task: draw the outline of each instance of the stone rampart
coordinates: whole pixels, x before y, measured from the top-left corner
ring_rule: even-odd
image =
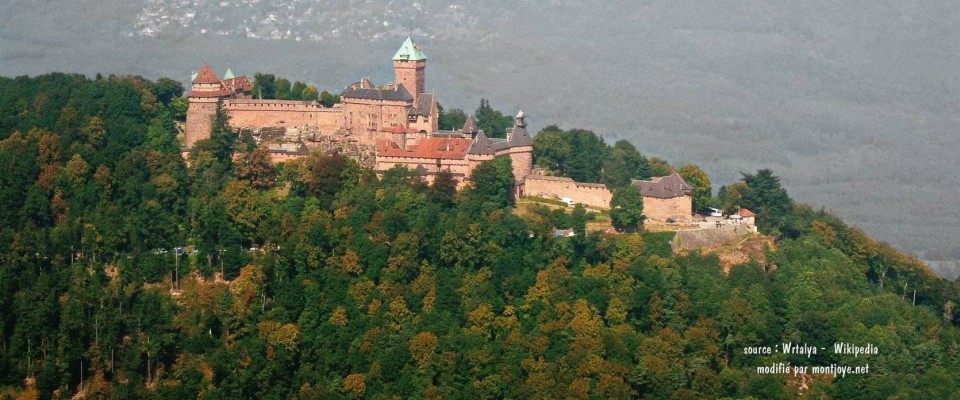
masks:
[[[316,102],[308,101],[263,100],[252,99],[233,99],[225,102],[224,107],[230,118],[230,125],[236,127],[264,127],[268,126],[289,127],[297,127],[312,126],[317,127],[321,133],[331,133],[339,129],[342,124],[343,114],[342,108],[326,108]]]
[[[755,232],[749,225],[728,225],[717,228],[699,229],[682,231],[678,231],[671,242],[671,246],[674,251],[683,250],[690,250],[712,246],[730,242]]]
[[[571,178],[533,175],[529,175],[525,178],[523,190],[524,195],[552,198],[562,198],[566,197],[577,203],[581,203],[589,207],[608,209],[612,196],[611,192],[604,184],[574,182]]]
[[[678,220],[688,219],[692,214],[692,198],[688,196],[668,198],[643,197],[644,206],[643,213],[647,218],[660,221],[664,221],[671,218]]]

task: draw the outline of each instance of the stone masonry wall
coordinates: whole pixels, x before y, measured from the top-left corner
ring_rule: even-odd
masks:
[[[265,100],[261,101],[249,100],[232,100],[225,103],[225,108],[230,118],[230,124],[234,127],[264,127],[271,126],[294,127],[315,126],[323,133],[331,133],[339,129],[342,121],[343,113],[342,108],[326,108],[312,102]]]
[[[394,61],[395,81],[401,84],[416,98],[421,93],[425,93],[425,75],[426,61]]]
[[[388,130],[401,126],[406,126],[407,114],[406,108],[407,103],[399,101],[385,101],[364,99],[344,98],[342,102],[343,106],[343,121],[342,126],[351,131],[357,140],[363,143],[375,144],[378,139],[390,139],[390,134],[381,131]]]
[[[578,183],[569,178],[548,176],[528,175],[525,180],[522,194],[541,197],[554,198],[559,198],[568,197],[575,202],[583,204],[590,207],[597,208],[608,209],[612,196],[611,191],[607,189],[605,185],[600,184]]]
[[[189,149],[193,147],[196,141],[203,139],[209,138],[212,126],[212,118],[216,111],[216,102],[210,102],[196,101],[191,99],[188,109],[186,119],[186,126],[184,136],[185,148]]]
[[[689,196],[678,197],[666,199],[647,197],[643,197],[644,207],[643,214],[650,219],[663,221],[669,218],[677,218],[690,217],[692,214],[692,198]]]
[[[747,235],[753,233],[752,229],[746,225],[729,225],[718,228],[712,229],[702,229],[682,231],[678,231],[671,242],[671,246],[674,251],[683,250],[689,250],[701,248],[727,243]]]
[[[612,193],[604,184],[586,183],[576,182],[569,178],[538,175],[528,175],[525,179],[522,194],[526,195],[551,198],[562,198],[566,197],[590,207],[602,209],[609,209],[612,198]],[[669,218],[683,219],[692,215],[692,200],[690,196],[684,196],[675,198],[665,199],[650,197],[644,197],[644,215],[653,220],[663,221]]]
[[[509,155],[511,159],[511,163],[514,177],[515,185],[521,185],[524,181],[524,177],[529,175],[532,171],[532,146],[524,146],[510,149]]]

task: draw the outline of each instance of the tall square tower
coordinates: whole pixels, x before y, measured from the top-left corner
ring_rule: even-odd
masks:
[[[420,94],[425,92],[425,78],[426,56],[420,49],[418,45],[413,42],[412,38],[408,37],[407,38],[393,57],[393,62],[395,73],[395,82],[403,85],[414,98],[414,103],[416,105]]]

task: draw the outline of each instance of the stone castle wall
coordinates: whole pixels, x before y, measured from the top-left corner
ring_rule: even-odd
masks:
[[[418,166],[422,166],[428,174],[434,174],[443,171],[448,171],[457,176],[465,176],[469,174],[470,170],[470,161],[463,159],[440,159],[428,158],[406,157],[389,157],[379,156],[376,161],[376,169],[379,171],[385,171],[393,168],[398,165],[414,171]]]
[[[692,216],[692,200],[691,196],[684,196],[666,199],[647,197],[643,198],[644,205],[643,214],[651,219],[663,221],[669,218],[682,218]]]
[[[212,127],[212,118],[216,111],[217,104],[215,98],[213,102],[205,101],[196,101],[192,98],[188,107],[186,119],[186,124],[184,132],[185,149],[191,149],[198,140],[209,138]]]
[[[678,231],[671,242],[671,246],[674,251],[683,250],[690,250],[712,246],[730,242],[754,232],[748,225],[727,225],[719,228],[701,229],[682,231]]]
[[[528,175],[525,179],[522,194],[526,195],[550,198],[569,198],[577,203],[581,203],[589,207],[604,209],[609,209],[612,198],[612,192],[603,184],[577,182],[569,178],[538,175]],[[692,216],[692,198],[687,196],[665,199],[650,197],[643,198],[644,207],[643,214],[650,219],[661,221],[671,218],[683,219]]]
[[[343,117],[343,109],[339,107],[326,108],[316,102],[308,101],[260,100],[234,100],[225,101],[224,107],[230,118],[230,125],[237,128],[248,127],[265,127],[269,126],[286,127],[297,127],[312,126],[317,127],[321,133],[331,133],[340,128]]]
[[[523,184],[525,177],[531,174],[533,166],[532,156],[533,146],[525,146],[519,147],[511,148],[509,154],[513,171],[514,179],[516,185]]]
[[[350,98],[344,98],[342,102],[343,106],[343,126],[351,131],[357,139],[364,143],[375,144],[378,139],[390,139],[389,135],[385,134],[381,131],[406,125],[407,114],[406,109],[407,103],[399,101],[386,101]]]
[[[530,175],[525,178],[522,194],[526,195],[550,198],[559,198],[568,197],[577,203],[581,203],[589,207],[608,209],[612,198],[612,193],[604,184],[578,183],[569,178],[537,175]]]

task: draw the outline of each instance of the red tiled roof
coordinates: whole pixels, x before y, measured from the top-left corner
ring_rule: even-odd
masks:
[[[192,82],[202,84],[219,83],[220,81],[210,67],[205,63],[201,68],[196,77]]]
[[[252,85],[249,80],[246,76],[243,76],[230,79],[226,79],[222,81],[222,85],[229,91],[235,91],[239,90],[247,92],[252,90]]]
[[[739,214],[743,217],[751,217],[755,216],[755,214],[749,210],[744,208],[741,208]]]
[[[412,133],[416,132],[414,131],[409,130],[402,125],[395,125],[397,126],[390,127],[386,127],[382,130],[385,132],[398,133]]]
[[[461,138],[426,138],[420,140],[418,144],[410,146],[405,151],[391,141],[381,140],[377,145],[377,155],[384,157],[401,157],[420,158],[443,159],[464,159],[471,143],[473,139]]]

